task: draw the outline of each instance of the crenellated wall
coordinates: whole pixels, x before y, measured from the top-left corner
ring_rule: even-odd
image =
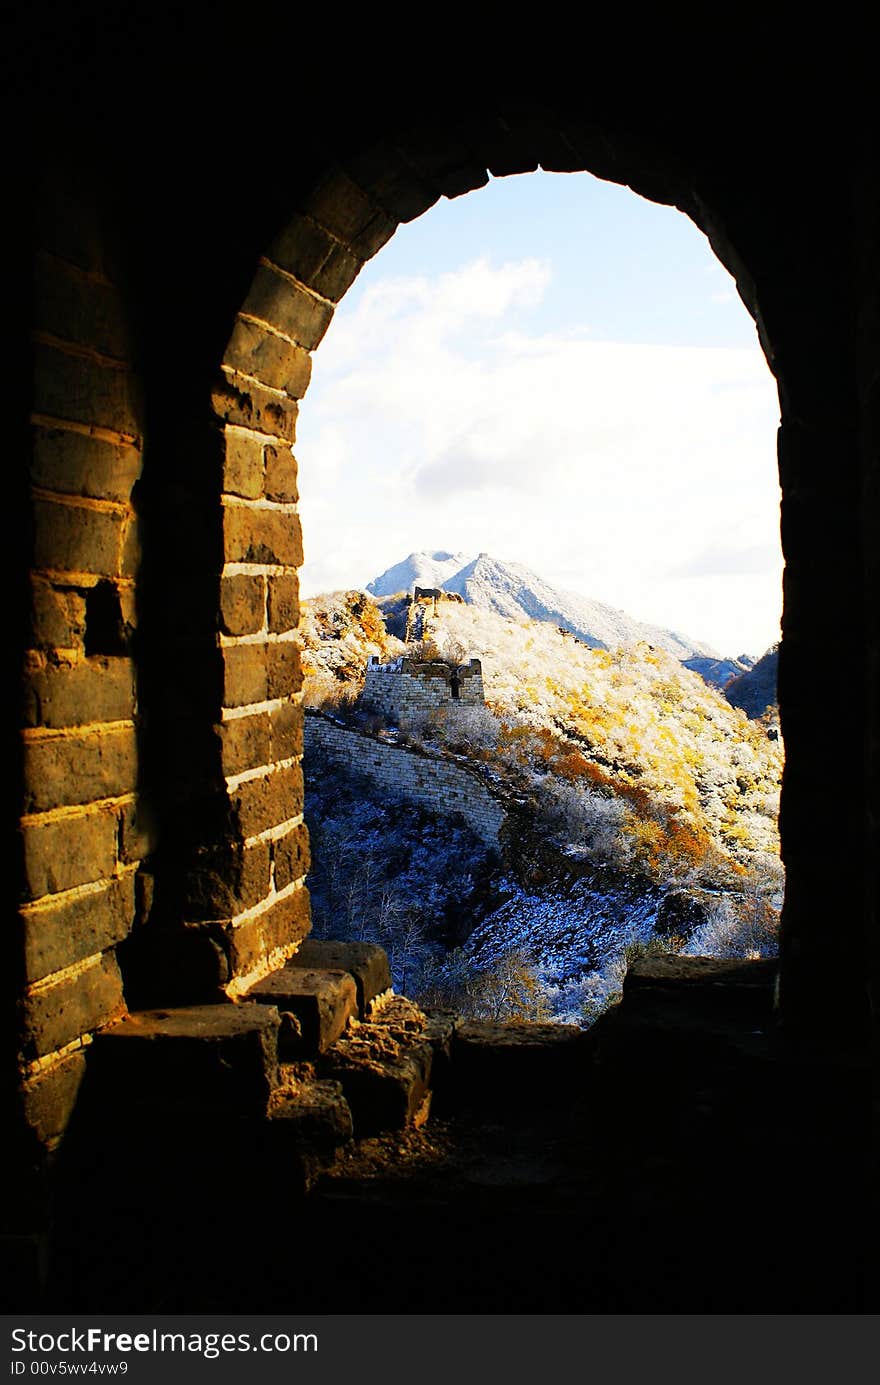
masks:
[[[372,658],[365,671],[365,680],[360,700],[363,705],[398,723],[415,714],[442,711],[453,716],[458,707],[484,706],[485,700],[481,661],[473,658],[468,664],[455,667],[442,661],[422,662],[412,658],[403,657],[387,664]]]

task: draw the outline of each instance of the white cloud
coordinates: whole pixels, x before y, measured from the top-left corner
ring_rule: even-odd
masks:
[[[594,341],[581,326],[554,333],[529,331],[529,319],[550,279],[549,265],[534,259],[494,266],[485,257],[447,275],[379,279],[330,331],[315,360],[314,383],[302,409],[299,446],[307,556],[304,590],[362,583],[416,547],[488,552],[527,563],[548,578],[628,609],[634,616],[673,625],[726,650],[760,649],[777,636],[779,548],[775,439],[778,411],[773,381],[758,349],[672,347]],[[754,581],[756,554],[770,577]]]

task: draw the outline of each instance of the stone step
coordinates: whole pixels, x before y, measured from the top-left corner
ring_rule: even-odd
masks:
[[[269,1148],[274,1170],[287,1187],[307,1191],[321,1172],[331,1167],[352,1138],[353,1130],[352,1115],[340,1083],[316,1077],[311,1064],[282,1065],[280,1082],[270,1101],[268,1113]]]
[[[256,1003],[206,1005],[134,1012],[100,1032],[89,1049],[89,1089],[102,1093],[105,1101],[112,1092],[118,1111],[181,1110],[190,1115],[213,1113],[238,1117],[264,1114],[279,1077],[277,1042],[280,1021],[276,1012]]]
[[[320,970],[341,970],[347,972],[355,982],[360,1019],[367,1019],[370,1002],[391,988],[391,974],[387,955],[381,947],[371,943],[330,941],[307,938],[286,966]]]
[[[264,1006],[273,1006],[278,1009],[282,1021],[279,1039],[279,1052],[283,1061],[314,1057],[330,1048],[344,1032],[351,1018],[358,1014],[356,983],[346,970],[315,969],[287,964],[257,983],[247,992],[247,999]]]
[[[421,1125],[427,1118],[430,1106],[431,1082],[436,1042],[432,1035],[427,1018],[419,1008],[402,997],[394,996],[376,1005],[369,1021],[354,1024],[318,1062],[320,1075],[339,1082],[352,1112],[355,1137],[360,1139],[386,1131]]]
[[[582,1097],[591,1080],[594,1044],[589,1032],[572,1025],[553,1024],[484,1022],[456,1019],[448,1045],[448,1072],[444,1087],[444,1104],[452,1108],[478,1106],[494,1110],[503,1109],[514,1115],[527,1107],[568,1106]]]
[[[710,1026],[741,1022],[751,1024],[753,1028],[768,1028],[773,1022],[774,990],[778,963],[777,959],[725,960],[703,957],[686,957],[670,954],[640,958],[631,965],[624,980],[623,993],[627,1005],[620,1012],[636,1023],[656,1023],[664,1027]]]

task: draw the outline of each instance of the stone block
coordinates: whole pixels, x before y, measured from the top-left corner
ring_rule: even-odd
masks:
[[[357,1012],[357,998],[354,980],[348,973],[340,970],[321,970],[284,966],[259,982],[248,991],[248,999],[276,1006],[281,1013],[290,1012],[298,1022],[300,1038],[287,1041],[287,1052],[282,1045],[281,1059],[311,1058],[331,1047],[346,1029],[349,1021]]]
[[[216,415],[222,422],[249,429],[293,443],[295,439],[297,412],[296,402],[285,395],[277,393],[239,377],[228,375],[220,378],[213,388],[211,398]]]
[[[340,167],[325,175],[309,196],[305,208],[310,217],[328,230],[339,240],[349,245],[372,225],[377,209],[365,191]]]
[[[264,475],[264,441],[258,437],[226,430],[225,435],[223,482],[224,492],[245,498],[258,499],[263,495]]]
[[[337,302],[351,285],[362,267],[363,261],[351,254],[341,242],[309,217],[296,214],[270,247],[268,257],[272,262],[327,299]]]
[[[25,1059],[35,1059],[59,1050],[79,1038],[120,1017],[125,1011],[121,976],[114,954],[109,952],[103,954],[81,970],[56,982],[37,987],[27,995],[23,1004],[23,1048]]]
[[[36,426],[33,431],[32,478],[35,485],[54,492],[122,503],[129,501],[134,483],[140,475],[142,459],[138,448],[127,444],[115,444],[72,431]]]
[[[263,629],[266,607],[265,577],[242,574],[224,576],[221,581],[220,598],[221,628],[223,633],[234,636],[256,633]]]
[[[29,1079],[24,1085],[23,1094],[25,1119],[43,1143],[56,1139],[63,1134],[73,1114],[86,1069],[86,1058],[83,1050],[78,1050]]]
[[[31,609],[31,646],[37,649],[82,649],[85,631],[86,598],[84,591],[57,586],[35,576],[32,580]]]
[[[128,935],[132,927],[135,913],[134,876],[131,872],[124,876],[110,881],[94,892],[22,908],[20,915],[23,931],[26,977],[29,982],[34,982],[105,950]]]
[[[268,499],[284,503],[295,503],[298,499],[297,474],[297,463],[290,449],[276,446],[267,445],[265,449],[265,494]]]
[[[79,726],[89,723],[129,720],[133,718],[135,702],[135,677],[133,663],[125,657],[94,656],[75,663],[50,662],[41,671],[31,674],[26,686],[24,714],[25,725],[56,729]]]
[[[249,716],[237,717],[220,724],[223,771],[225,775],[237,775],[247,770],[272,763],[276,757],[272,753],[269,712],[258,712]]]
[[[223,649],[224,681],[223,700],[226,707],[237,707],[266,701],[267,695],[267,645],[260,643],[228,646]]]
[[[268,956],[280,948],[290,949],[306,935],[311,925],[309,897],[306,889],[300,888],[278,898],[269,906],[253,917],[228,927],[226,935],[231,972],[233,977],[247,976]]]
[[[515,1111],[522,1106],[525,1092],[529,1102],[537,1104],[570,1104],[581,1097],[590,1080],[595,1043],[592,1033],[571,1025],[499,1023],[463,1021],[457,1024],[452,1037],[450,1097],[454,1103],[510,1108]]]
[[[279,891],[307,874],[311,862],[308,829],[304,823],[300,823],[283,836],[275,839],[272,844],[275,886]]]
[[[421,215],[437,202],[441,194],[438,188],[429,186],[395,149],[380,146],[347,159],[346,164],[347,170],[359,185],[369,190],[370,197],[396,222],[409,222]]]
[[[271,887],[270,850],[267,842],[257,842],[238,850],[227,846],[202,851],[191,869],[187,872],[183,901],[183,907],[188,921],[227,920],[257,905],[268,896]]]
[[[298,578],[295,573],[274,575],[268,578],[268,627],[271,633],[279,633],[294,629],[298,626],[300,615]]]
[[[311,358],[306,350],[271,332],[259,324],[238,318],[226,351],[225,362],[235,369],[255,378],[271,388],[282,390],[291,397],[299,399],[305,394],[311,375]]]
[[[90,803],[103,798],[121,796],[136,788],[137,760],[135,732],[132,725],[100,731],[76,732],[26,741],[24,748],[25,810],[28,814],[48,811],[57,807]]]
[[[292,1077],[283,1082],[284,1075],[296,1070],[285,1068],[282,1072],[282,1084],[274,1093],[270,1104],[269,1115],[278,1136],[288,1149],[334,1150],[350,1140],[353,1132],[351,1113],[339,1083],[312,1078]]]
[[[299,567],[303,559],[300,521],[298,515],[283,510],[258,508],[250,506],[230,504],[224,507],[223,524],[225,561],[295,567]]]
[[[34,540],[34,566],[39,571],[88,573],[103,576],[114,576],[118,574],[121,562],[123,533],[123,519],[121,513],[68,504],[61,500],[36,499],[33,504]]]
[[[278,1078],[277,1037],[279,1022],[276,1011],[256,1004],[218,1004],[134,1012],[96,1037],[90,1062],[106,1088],[116,1091],[120,1108],[192,1113],[217,1111],[232,1116],[264,1113]]]
[[[293,639],[270,643],[267,647],[267,677],[268,697],[273,698],[286,698],[300,689],[302,685],[302,672],[298,645]]]
[[[121,297],[115,287],[107,281],[83,274],[79,269],[54,256],[39,254],[35,265],[33,306],[35,328],[62,340],[93,348],[99,353],[124,362],[130,348]]]
[[[362,1024],[340,1037],[335,1044],[319,1061],[319,1075],[339,1082],[351,1110],[355,1135],[362,1138],[419,1124],[424,1120],[430,1100],[430,1084],[433,1059],[433,1045],[419,1034],[395,1033],[380,1025]]]
[[[42,822],[26,822],[22,829],[25,886],[29,898],[35,899],[81,885],[108,878],[114,873],[117,859],[118,824],[116,813],[110,809]]]
[[[298,702],[287,701],[270,713],[271,743],[271,760],[278,761],[301,756],[303,752],[303,714]]]
[[[313,969],[317,968],[336,969],[348,972],[355,981],[360,1016],[364,1018],[372,1001],[391,987],[391,974],[387,955],[381,947],[371,943],[327,941],[309,938],[305,940],[292,958],[289,965]]]
[[[34,411],[54,419],[98,426],[135,438],[140,432],[140,400],[137,382],[130,372],[83,355],[71,353],[37,342],[34,347]]]
[[[259,266],[242,309],[244,313],[261,321],[268,323],[307,351],[314,350],[321,341],[333,315],[332,306],[300,287],[290,279],[264,266]]]
[[[302,773],[299,764],[272,770],[264,776],[246,781],[230,792],[231,807],[238,818],[240,830],[245,837],[255,836],[270,827],[277,826],[295,817],[302,811],[303,797]]]
[[[152,839],[148,817],[143,805],[137,802],[129,802],[119,809],[118,824],[119,860],[126,865],[141,861],[148,854],[152,847]]]

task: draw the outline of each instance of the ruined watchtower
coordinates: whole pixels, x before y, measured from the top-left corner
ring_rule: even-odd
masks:
[[[363,705],[397,722],[416,712],[452,711],[457,707],[483,706],[485,702],[481,661],[473,657],[468,663],[459,665],[443,660],[422,661],[407,655],[383,664],[375,655],[367,665],[361,701]]]

